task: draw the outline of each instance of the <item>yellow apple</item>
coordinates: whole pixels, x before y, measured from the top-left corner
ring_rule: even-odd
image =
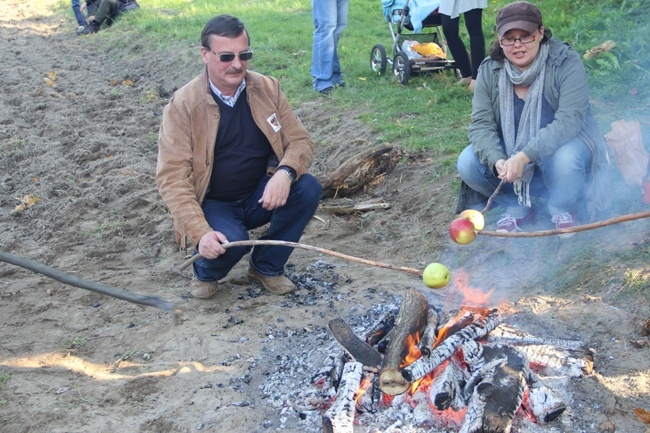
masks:
[[[469,220],[473,223],[475,230],[481,231],[484,227],[484,216],[480,211],[472,209],[468,209],[461,212],[459,216],[461,218],[465,218]]]
[[[467,244],[473,241],[476,236],[476,232],[473,223],[469,219],[463,218],[458,218],[453,220],[449,228],[449,232],[452,240],[457,243],[462,245]]]
[[[449,269],[444,265],[440,263],[430,263],[425,269],[422,275],[422,278],[425,285],[430,288],[441,288],[445,286],[449,283],[451,276]]]

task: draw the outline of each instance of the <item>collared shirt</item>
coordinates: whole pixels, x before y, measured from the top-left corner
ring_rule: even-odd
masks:
[[[209,82],[211,89],[219,98],[221,100],[230,107],[234,107],[241,93],[246,86],[245,80],[242,81],[237,90],[234,96],[226,96],[222,94],[214,84],[210,80]]]

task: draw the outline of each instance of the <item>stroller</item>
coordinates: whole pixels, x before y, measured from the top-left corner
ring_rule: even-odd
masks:
[[[428,71],[441,71],[449,69],[455,69],[454,60],[447,60],[447,44],[442,31],[435,30],[427,33],[421,33],[424,28],[436,28],[441,26],[441,17],[438,13],[439,1],[433,0],[382,0],[382,7],[385,18],[388,22],[393,41],[391,59],[387,58],[386,50],[383,45],[377,44],[371,49],[370,64],[373,71],[380,75],[385,75],[388,62],[392,65],[392,71],[400,84],[406,85],[413,74]],[[401,34],[404,29],[409,30],[408,39]]]

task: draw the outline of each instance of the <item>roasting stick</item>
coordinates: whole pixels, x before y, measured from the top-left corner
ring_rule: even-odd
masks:
[[[225,249],[234,247],[245,246],[256,246],[260,245],[279,246],[283,246],[308,250],[317,252],[329,255],[346,260],[382,268],[409,273],[417,276],[421,276],[422,272],[418,269],[388,264],[365,259],[340,253],[330,250],[309,245],[286,241],[272,240],[243,240],[241,241],[226,242],[221,245]],[[178,271],[182,271],[202,257],[199,253],[192,257],[181,264]]]
[[[557,229],[527,232],[502,232],[481,230],[477,232],[479,234],[497,237],[538,237],[555,235],[569,233],[574,233],[599,228],[606,226],[638,219],[650,217],[650,211],[629,214],[600,221],[563,229]]]
[[[481,230],[476,233],[488,236],[501,237],[534,237],[551,236],[560,234],[573,233],[599,228],[606,226],[629,221],[639,219],[650,217],[650,211],[629,214],[600,221],[564,229],[558,229],[528,232],[502,232]],[[489,198],[485,207],[481,212],[483,214],[489,210],[495,197],[500,191],[505,182],[502,180]]]
[[[485,206],[480,212],[483,214],[488,211],[491,207],[492,203],[494,199],[499,193],[505,182],[504,180],[501,180],[499,184],[495,190],[490,197],[489,197]]]
[[[4,262],[21,267],[57,280],[63,283],[117,298],[123,300],[134,303],[155,307],[174,314],[177,317],[181,310],[177,308],[172,303],[165,301],[155,296],[146,296],[133,293],[117,288],[112,287],[99,283],[79,278],[31,260],[0,251],[0,262]]]

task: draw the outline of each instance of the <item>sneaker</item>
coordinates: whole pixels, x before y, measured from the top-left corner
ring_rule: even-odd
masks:
[[[572,213],[561,213],[552,216],[552,222],[556,224],[556,229],[566,229],[574,227],[580,225],[577,219]],[[574,233],[564,233],[559,235],[559,237],[564,238],[569,238],[576,234]]]
[[[325,96],[330,96],[330,95],[335,88],[336,87],[330,86],[319,91],[319,94]]]
[[[265,289],[274,294],[280,295],[289,293],[295,290],[295,285],[287,278],[283,276],[267,277],[260,274],[251,266],[249,266],[248,271],[248,277],[253,280],[261,282]]]
[[[97,33],[99,31],[100,25],[97,21],[93,21],[87,25],[86,26],[81,33],[82,34],[84,35]]]
[[[76,32],[77,35],[81,35],[83,32],[85,28],[85,26],[81,25],[77,27]]]
[[[502,218],[497,221],[497,232],[506,232],[525,231],[519,227],[534,217],[535,211],[530,211],[527,215],[520,219],[514,217],[506,213]]]
[[[199,280],[193,275],[191,282],[191,288],[190,292],[193,297],[201,299],[206,299],[210,298],[216,294],[218,290],[218,282],[216,281],[207,282]]]

